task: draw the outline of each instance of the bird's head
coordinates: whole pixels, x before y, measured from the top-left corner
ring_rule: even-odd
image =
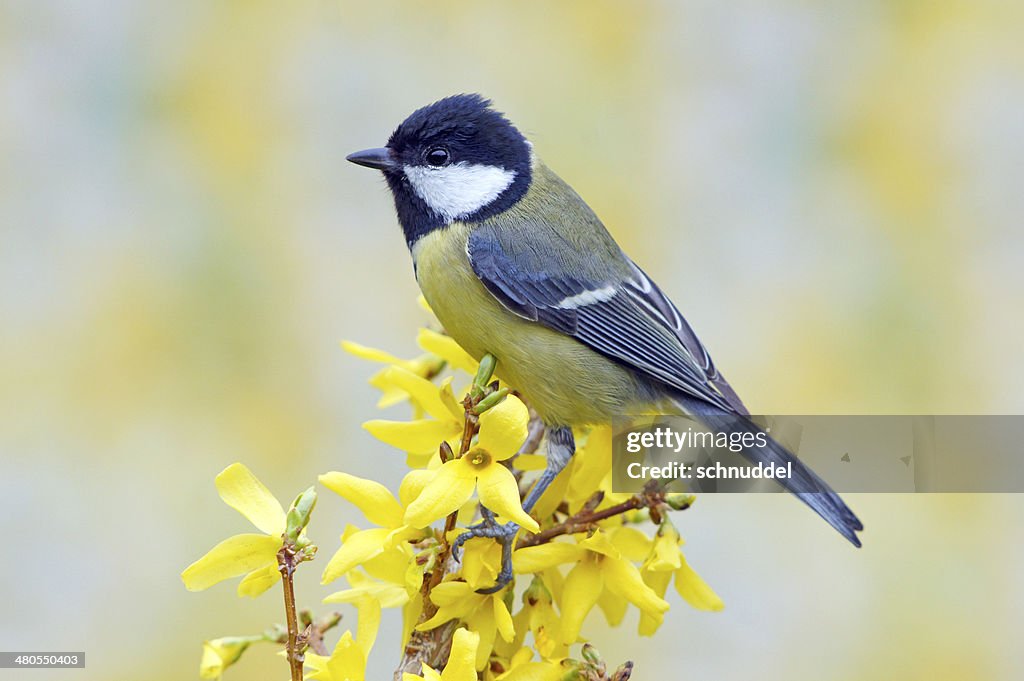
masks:
[[[531,147],[525,137],[499,112],[492,109],[490,101],[477,94],[461,94],[445,98],[415,111],[398,126],[389,139],[386,147],[356,152],[346,158],[353,163],[383,171],[394,197],[397,213],[410,246],[423,235],[457,221],[478,221],[499,213],[516,203],[528,189],[531,178]]]

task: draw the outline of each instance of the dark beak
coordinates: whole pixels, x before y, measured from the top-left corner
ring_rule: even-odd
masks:
[[[356,152],[348,155],[345,160],[358,165],[370,168],[382,170],[395,170],[400,166],[394,159],[389,148],[375,148]]]

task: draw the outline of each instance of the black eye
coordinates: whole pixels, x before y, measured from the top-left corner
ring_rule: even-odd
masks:
[[[450,158],[449,152],[445,148],[436,147],[429,150],[426,154],[426,161],[430,166],[437,167],[443,166],[449,162]]]

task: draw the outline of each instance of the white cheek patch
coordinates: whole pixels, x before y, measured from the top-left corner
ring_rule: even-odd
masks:
[[[420,198],[449,222],[468,216],[497,199],[512,183],[517,175],[514,171],[498,167],[461,162],[451,165],[437,168],[421,166],[404,166],[405,175]]]

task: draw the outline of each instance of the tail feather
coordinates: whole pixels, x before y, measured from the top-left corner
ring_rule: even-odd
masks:
[[[780,484],[813,510],[855,546],[860,548],[861,542],[856,533],[863,530],[863,524],[835,491],[812,470],[769,436],[767,446],[744,449],[742,454],[753,463],[773,464],[784,467],[792,463],[792,477],[777,480]],[[757,434],[764,432],[746,416],[727,412],[704,402],[681,396],[676,400],[687,413],[692,415],[716,432],[736,432]]]

